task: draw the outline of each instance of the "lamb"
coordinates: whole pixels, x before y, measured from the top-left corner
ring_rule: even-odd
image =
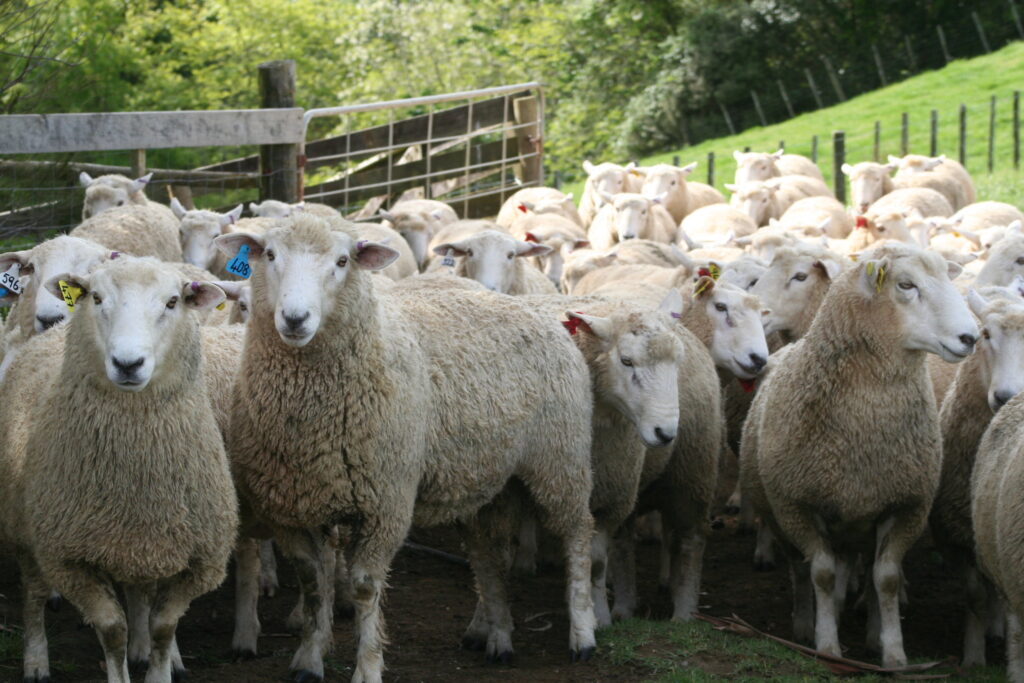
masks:
[[[985,618],[990,597],[987,582],[978,572],[974,553],[975,541],[971,523],[971,476],[979,443],[992,417],[1024,388],[1024,303],[1017,291],[1007,292],[999,288],[985,288],[981,293],[971,290],[968,294],[968,303],[982,325],[982,333],[975,354],[959,365],[952,386],[941,405],[940,418],[943,439],[941,480],[929,520],[933,537],[955,571],[963,576],[967,592],[963,666],[985,665]]]
[[[59,276],[45,285],[56,294],[59,279],[83,291],[72,323],[32,339],[5,380],[5,387],[35,400],[9,403],[4,457],[22,473],[11,482],[11,499],[22,510],[21,539],[31,539],[21,562],[32,603],[27,603],[26,674],[33,681],[47,677],[41,612],[46,586],[53,587],[73,603],[96,630],[104,650],[108,681],[128,682],[125,617],[115,597],[115,582],[151,595],[152,653],[147,681],[169,681],[181,675],[181,662],[173,643],[176,625],[192,599],[217,587],[222,582],[238,524],[237,503],[228,465],[204,383],[198,323],[193,312],[219,304],[224,294],[212,285],[184,281],[175,269],[151,259],[120,259],[104,263],[86,277]],[[33,363],[39,349],[64,363]],[[69,401],[77,407],[73,412],[55,411],[50,406]],[[87,437],[103,424],[101,443]],[[121,500],[117,506],[97,506],[95,502]],[[144,408],[155,399],[161,409]]]
[[[765,272],[751,290],[771,312],[765,323],[765,335],[779,334],[784,343],[790,343],[803,337],[808,331],[831,285],[849,265],[848,261],[839,255],[823,247],[811,244],[798,244],[776,250]]]
[[[949,278],[961,269],[937,255],[900,243],[888,243],[864,255],[857,265],[836,278],[805,338],[791,347],[763,384],[754,401],[748,429],[757,445],[751,454],[745,444],[740,465],[755,470],[777,530],[809,562],[817,612],[814,631],[816,649],[838,656],[837,605],[844,592],[848,566],[843,554],[859,547],[874,548],[871,573],[877,601],[869,600],[869,607],[878,609],[879,634],[870,628],[869,642],[880,636],[883,667],[906,665],[899,618],[900,564],[904,554],[923,529],[941,472],[941,437],[924,361],[925,352],[936,353],[951,362],[961,360],[972,352],[979,330]]]
[[[487,653],[497,658],[511,654],[509,615],[500,608],[500,578],[506,566],[500,552],[502,504],[488,505],[515,476],[529,490],[551,531],[562,538],[566,548],[571,652],[575,659],[589,659],[595,648],[589,552],[593,523],[589,510],[591,397],[586,366],[563,327],[510,297],[453,288],[416,287],[415,277],[381,289],[366,271],[383,268],[398,255],[387,246],[358,240],[354,231],[311,216],[299,216],[262,236],[235,233],[217,238],[228,254],[247,244],[254,264],[252,309],[242,366],[236,385],[228,444],[241,486],[259,517],[273,523],[279,548],[293,559],[306,597],[303,642],[290,667],[303,681],[323,678],[323,651],[330,638],[329,621],[317,618],[322,597],[314,585],[319,558],[324,552],[323,526],[340,522],[349,541],[349,576],[359,633],[354,681],[380,681],[384,636],[380,605],[388,567],[413,522],[422,527],[460,521],[490,620]]]
[[[687,178],[697,166],[696,161],[683,167],[678,167],[667,164],[658,164],[654,166],[637,168],[636,171],[644,178],[640,193],[652,200],[665,196],[664,205],[677,225],[688,214],[706,205],[725,202],[724,197],[714,188],[706,184],[695,182],[688,182]]]
[[[728,204],[716,204],[701,208],[689,214],[682,221],[679,232],[680,247],[695,248],[694,243],[716,241],[733,237],[741,237],[753,234],[759,227],[748,214]]]
[[[944,196],[934,190],[927,188],[901,188],[892,191],[871,204],[864,213],[867,216],[875,216],[888,212],[894,212],[901,213],[905,216],[909,216],[912,211],[916,211],[922,216],[940,216],[944,217],[953,215],[953,209]]]
[[[452,241],[442,242],[432,247],[433,252],[440,257],[457,259],[453,265],[455,274],[475,280],[491,291],[512,295],[556,293],[555,285],[543,274],[526,261],[527,257],[543,256],[551,253],[551,247],[540,243],[519,240],[502,231],[486,229]],[[450,231],[444,229],[437,238],[442,238]],[[436,260],[439,264],[444,261]]]
[[[756,180],[765,180],[776,177],[791,175],[800,175],[810,177],[824,182],[824,178],[817,166],[812,160],[800,155],[786,154],[780,149],[771,154],[763,153],[734,151],[733,156],[737,166],[735,177],[735,184],[740,185]]]
[[[814,196],[831,196],[831,192],[822,181],[807,176],[792,175],[769,179],[765,181],[749,181],[741,185],[726,184],[726,188],[733,192],[730,204],[745,213],[759,226],[767,225],[770,218],[780,218],[787,209],[798,200]]]
[[[326,218],[341,218],[340,212],[336,209],[325,204],[310,202],[301,202],[290,204],[276,200],[267,199],[260,203],[250,202],[249,209],[253,216],[268,218],[284,218],[290,216],[296,211],[303,211]]]
[[[954,209],[958,210],[976,201],[976,194],[971,177],[959,162],[946,158],[944,154],[934,158],[918,155],[907,155],[902,158],[889,156],[890,165],[897,166],[897,171],[893,180],[895,188],[908,187],[930,187],[940,192],[947,198]]]
[[[552,216],[559,216],[572,222],[582,229],[584,224],[572,200],[572,194],[565,194],[555,188],[541,187],[528,187],[517,191],[504,202],[495,221],[500,226],[507,229],[511,229],[515,222],[522,218],[535,215]]]
[[[852,230],[854,225],[853,220],[842,205],[832,197],[816,196],[801,199],[793,203],[782,215],[779,221],[784,229],[800,232],[806,235],[824,234],[831,238],[840,239],[846,238]]]
[[[546,254],[530,258],[531,262],[552,281],[556,287],[560,286],[565,262],[575,250],[589,247],[589,241],[585,231],[572,221],[559,215],[530,213],[516,220],[510,228],[511,234],[518,239],[544,245],[550,247],[550,251]]]
[[[437,233],[444,227],[458,221],[459,217],[449,205],[441,201],[425,199],[411,199],[397,202],[387,211],[382,210],[380,214],[389,226],[401,235],[408,243],[421,270],[425,269],[430,253],[428,245]]]
[[[179,238],[179,221],[168,207],[152,202],[145,205],[129,204],[109,209],[93,215],[71,231],[70,236],[92,240],[110,250],[141,257],[150,256],[169,262],[182,261],[182,251]]]
[[[999,410],[988,427],[979,445],[971,478],[971,516],[979,568],[991,579],[1007,602],[1007,678],[1015,683],[1024,682],[1024,631],[1021,626],[1021,616],[1024,612],[1024,590],[1021,585],[1020,570],[1024,557],[1021,551],[1020,530],[1024,524],[1019,494],[1024,486],[1024,459],[1021,455],[1024,436],[1024,398],[1020,393]]]
[[[851,192],[852,206],[861,214],[868,210],[869,206],[895,189],[891,175],[892,171],[896,168],[895,164],[880,164],[873,162],[862,162],[854,165],[844,163],[841,168],[842,172],[849,178]]]
[[[584,160],[582,167],[588,175],[580,201],[579,208],[579,214],[583,222],[583,226],[588,228],[595,219],[606,201],[605,195],[615,195],[621,193],[634,193],[639,192],[642,182],[641,177],[635,173],[636,165],[631,162],[624,167],[607,161],[596,166],[588,160]]]
[[[676,238],[677,226],[668,212],[661,204],[661,199],[652,200],[641,195],[632,193],[620,193],[613,196],[604,192],[602,196],[605,203],[591,224],[588,233],[588,239],[594,248],[600,250],[610,249],[616,244],[631,239],[645,239],[668,244],[673,243]]]
[[[114,174],[105,175],[94,178],[84,171],[79,174],[79,181],[85,189],[85,195],[82,219],[86,220],[109,209],[130,204],[135,204],[143,206],[154,204],[145,195],[144,191],[154,174],[150,173],[134,180],[130,179],[122,175]]]

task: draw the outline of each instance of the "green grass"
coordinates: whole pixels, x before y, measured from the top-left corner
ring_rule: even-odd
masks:
[[[783,140],[787,152],[811,156],[812,136],[818,135],[818,164],[830,185],[833,163],[831,136],[834,131],[843,130],[846,138],[846,160],[851,163],[873,159],[874,152],[874,122],[881,122],[880,158],[883,162],[888,154],[900,155],[901,113],[906,112],[909,118],[909,152],[929,154],[930,110],[938,111],[938,152],[955,159],[958,153],[958,110],[961,103],[967,106],[967,168],[974,177],[979,199],[1001,200],[1024,208],[1024,190],[1021,173],[1013,169],[1011,120],[1013,91],[1024,87],[1024,42],[1016,42],[990,55],[954,62],[940,70],[924,73],[896,84],[851,99],[844,103],[802,115],[778,124],[748,129],[736,135],[709,140],[693,146],[664,152],[641,160],[641,164],[671,163],[673,156],[678,155],[683,165],[697,160],[700,166],[690,178],[707,181],[707,153],[715,153],[715,186],[725,194],[724,184],[733,180],[735,169],[732,152],[749,146],[752,151],[773,152]],[[993,95],[997,97],[994,173],[987,173],[989,101]],[[583,185],[581,180],[562,188],[579,196]]]

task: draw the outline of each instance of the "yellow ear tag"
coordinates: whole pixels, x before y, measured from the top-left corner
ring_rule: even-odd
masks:
[[[872,262],[868,262],[865,267],[866,272],[869,276],[874,275],[874,263]]]
[[[75,304],[84,291],[80,288],[74,286],[61,279],[58,283],[64,301],[70,311],[73,312]]]
[[[716,264],[710,263],[708,267],[709,272],[712,279],[716,281],[719,277],[721,273],[720,267]]]
[[[876,292],[879,293],[881,292],[883,287],[885,276],[885,270],[883,266],[879,266],[878,273],[876,279]]]
[[[222,302],[218,305],[216,307],[217,310],[222,310],[225,308],[226,302],[225,300],[224,302]]]
[[[698,282],[694,290],[694,296],[700,295],[704,291],[707,289],[709,282],[704,280]]]
[[[962,235],[958,232],[953,230],[952,235],[958,238],[962,237]]]

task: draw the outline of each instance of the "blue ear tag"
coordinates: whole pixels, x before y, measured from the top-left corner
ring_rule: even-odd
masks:
[[[236,256],[227,263],[226,270],[245,279],[249,278],[251,274],[251,267],[248,262],[250,247],[249,245],[242,245],[239,250]]]
[[[448,249],[442,260],[442,266],[454,268],[456,264],[454,256],[454,249]]]
[[[23,291],[18,275],[20,268],[20,263],[14,263],[9,270],[0,275],[0,297],[5,297],[9,292],[19,296]]]

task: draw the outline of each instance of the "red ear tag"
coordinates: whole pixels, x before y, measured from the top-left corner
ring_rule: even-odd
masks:
[[[858,228],[867,228],[868,226],[867,221],[865,216],[861,215],[856,217],[855,222],[855,226]]]
[[[524,204],[521,203],[517,205],[517,210],[523,213],[527,213],[527,208]]]
[[[578,318],[570,318],[567,320],[562,322],[563,326],[568,330],[569,334],[573,336],[576,335],[578,329],[581,325],[585,325],[585,323],[582,319]]]
[[[756,379],[738,379],[739,382],[745,393],[749,393],[755,390],[756,383]]]
[[[540,241],[533,233],[527,232],[525,236],[525,241],[528,242],[539,243]]]
[[[711,273],[709,269],[707,268],[700,268],[698,271],[698,276],[701,277],[701,276],[706,277],[711,277]]]

